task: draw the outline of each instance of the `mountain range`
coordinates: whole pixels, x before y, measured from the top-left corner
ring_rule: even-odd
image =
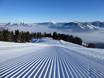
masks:
[[[56,32],[61,33],[70,34],[81,37],[85,42],[99,42],[97,43],[101,42],[101,43],[103,42],[104,44],[104,36],[103,38],[104,34],[104,22],[96,21],[92,22],[55,22],[57,23],[53,22],[49,22],[37,23],[22,23],[24,22],[18,23],[0,23],[0,30],[6,29],[10,30],[14,30],[13,31],[18,29],[18,30],[22,31],[37,32],[49,32],[47,33]]]

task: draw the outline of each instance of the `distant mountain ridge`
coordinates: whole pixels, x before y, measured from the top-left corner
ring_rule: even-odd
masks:
[[[22,23],[24,22],[18,23],[0,23],[0,30],[7,29],[11,31],[17,30],[22,31],[37,32],[44,32],[42,33],[46,32],[49,33],[56,32],[60,33],[71,34],[77,36],[81,38],[85,41],[90,42],[88,41],[93,42],[98,42],[102,43],[103,42],[104,44],[104,22],[96,21],[92,22],[51,22],[35,23]]]
[[[92,31],[99,30],[99,28],[104,28],[104,22],[96,21],[94,22],[73,22],[63,23],[65,22],[61,23],[56,23],[50,22],[36,23],[31,24],[19,23],[2,23],[1,22],[0,27],[5,27],[5,28],[13,26],[18,26],[16,27],[21,26],[26,26],[24,27],[31,26],[35,26],[33,25],[37,26],[35,25],[40,26],[48,26],[46,27],[55,29],[66,30],[70,30],[78,32],[76,31],[80,32],[78,31]]]

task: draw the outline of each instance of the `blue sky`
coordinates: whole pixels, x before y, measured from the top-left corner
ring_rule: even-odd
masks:
[[[25,22],[45,22],[52,21],[61,22],[78,21],[96,21],[101,20],[99,21],[104,21],[104,0],[0,0],[0,22],[20,22],[24,21]]]

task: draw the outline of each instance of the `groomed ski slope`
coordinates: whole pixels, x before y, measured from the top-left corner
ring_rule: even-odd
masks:
[[[104,50],[98,49],[91,49],[85,48],[81,46],[70,43],[69,43],[62,41],[57,41],[49,39],[44,39],[36,41],[36,43],[14,43],[4,42],[0,42],[0,78],[104,78],[104,60],[103,62],[104,56]]]

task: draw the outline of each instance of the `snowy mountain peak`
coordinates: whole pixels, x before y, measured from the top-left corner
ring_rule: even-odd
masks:
[[[28,31],[30,31],[34,29],[35,30],[31,32],[35,32],[36,30],[37,28],[37,30],[41,29],[46,30],[47,33],[47,29],[49,32],[49,30],[54,31],[52,30],[66,31],[81,32],[85,32],[94,31],[102,29],[104,29],[104,22],[98,22],[100,21],[92,22],[72,22],[64,23],[66,22],[60,23],[57,22],[57,23],[53,21],[50,22],[36,23],[31,24],[27,24],[22,22],[20,23],[4,23],[2,24],[1,22],[0,27],[2,29],[4,29],[17,30],[17,29],[25,31],[24,30],[32,29]],[[40,30],[39,32],[41,32]],[[43,29],[44,28],[46,29]]]

